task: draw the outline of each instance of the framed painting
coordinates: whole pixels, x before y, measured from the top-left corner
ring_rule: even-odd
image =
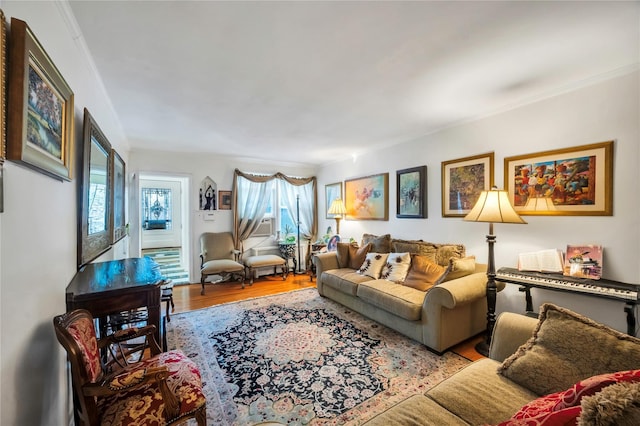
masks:
[[[211,211],[217,209],[217,194],[217,184],[207,175],[203,180],[200,185],[199,192],[199,210],[207,210]]]
[[[508,191],[511,203],[520,215],[596,215],[609,216],[613,214],[613,140],[598,143],[504,158],[505,187]]]
[[[330,215],[327,213],[333,201],[338,198],[342,199],[342,185],[341,181],[336,183],[330,184],[325,185],[325,211],[326,219],[334,219],[334,215]]]
[[[74,95],[66,82],[30,29],[24,21],[12,18],[9,57],[8,103],[12,106],[8,111],[7,120],[7,158],[37,170],[53,178],[70,181],[72,179],[74,122]]]
[[[7,58],[7,35],[4,11],[0,10],[0,164],[3,162],[6,156],[6,107],[7,103],[6,94]],[[2,212],[1,205],[0,207],[0,212]]]
[[[125,212],[125,163],[119,154],[112,148],[111,174],[112,184],[111,199],[113,223],[112,227],[113,233],[113,239],[112,241],[114,244],[126,235]]]
[[[489,190],[492,186],[494,182],[494,152],[488,153],[442,162],[442,217],[464,217],[472,208],[480,195],[481,191]]]
[[[231,206],[232,202],[231,197],[232,192],[227,190],[222,190],[218,191],[219,198],[218,207],[219,205],[219,210],[231,210]]]
[[[388,220],[388,183],[389,173],[383,173],[349,180],[345,180],[345,206],[347,211],[345,219],[349,220]]]
[[[396,183],[397,210],[396,217],[401,218],[427,218],[427,201],[426,197],[427,193],[426,178],[427,180],[427,166],[421,166],[400,170],[396,172],[397,176]]]

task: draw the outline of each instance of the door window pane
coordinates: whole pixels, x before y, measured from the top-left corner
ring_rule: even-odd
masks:
[[[142,188],[142,227],[146,230],[161,229],[172,230],[172,204],[171,189],[165,188]]]

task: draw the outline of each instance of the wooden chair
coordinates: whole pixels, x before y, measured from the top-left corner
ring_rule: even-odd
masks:
[[[211,275],[221,275],[223,280],[235,275],[240,277],[243,289],[245,285],[245,268],[243,264],[239,262],[241,254],[240,250],[235,249],[232,235],[229,231],[219,233],[203,233],[200,238],[201,254],[200,252],[201,266],[201,283],[202,287],[201,294],[204,295],[206,278]]]
[[[57,338],[66,351],[71,365],[76,425],[164,424],[171,425],[194,417],[200,426],[206,425],[206,399],[203,393],[200,373],[196,365],[180,351],[162,352],[154,338],[155,326],[151,325],[138,328],[127,328],[101,339],[97,338],[92,315],[87,310],[77,310],[54,317],[53,322]],[[132,341],[139,342],[134,346],[124,344]],[[151,357],[144,360],[143,355],[148,353]]]

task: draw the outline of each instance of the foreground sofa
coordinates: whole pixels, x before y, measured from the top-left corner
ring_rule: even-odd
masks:
[[[464,245],[457,244],[438,244],[421,241],[393,239],[389,234],[378,236],[364,234],[360,248],[369,245],[368,253],[408,252],[418,256],[430,259],[447,270],[446,281],[436,283],[428,288],[420,287],[415,288],[385,279],[377,279],[357,272],[358,267],[363,263],[361,258],[354,261],[354,247],[349,247],[351,255],[348,260],[340,259],[341,249],[348,245],[339,245],[338,251],[318,254],[314,258],[317,276],[317,288],[320,295],[327,297],[401,333],[427,346],[431,351],[440,354],[455,345],[486,330],[487,315],[486,292],[486,265],[475,262],[475,258],[466,256]],[[499,289],[504,288],[504,284],[499,283]]]
[[[618,332],[572,312],[551,304],[541,306],[540,320],[513,313],[504,313],[499,316],[494,329],[489,358],[476,361],[423,394],[412,396],[370,420],[365,426],[454,425],[559,425],[569,424],[588,425],[640,425],[640,339]]]

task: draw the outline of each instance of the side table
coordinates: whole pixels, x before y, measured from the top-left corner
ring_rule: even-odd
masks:
[[[291,259],[294,265],[293,270],[294,276],[297,269],[297,260],[295,252],[296,247],[296,243],[291,243],[279,242],[278,244],[281,255],[286,261],[287,268],[289,268],[289,260]]]
[[[307,265],[308,265],[307,269],[310,275],[310,281],[313,281],[313,279],[316,275],[316,269],[315,264],[313,260],[314,256],[322,252],[326,249],[326,244],[323,243],[311,244],[309,253],[307,257]]]

